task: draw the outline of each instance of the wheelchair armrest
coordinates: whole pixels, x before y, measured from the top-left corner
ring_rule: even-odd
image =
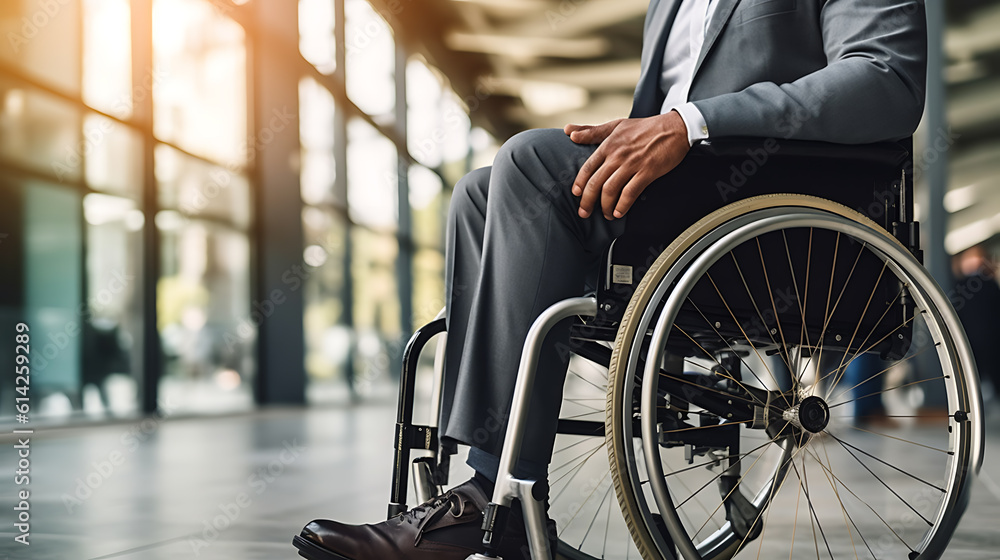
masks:
[[[764,150],[770,155],[781,158],[790,157],[839,160],[854,163],[869,163],[880,165],[899,167],[904,166],[910,159],[909,139],[896,142],[884,142],[853,145],[814,141],[757,138],[749,137],[732,137],[706,140],[692,147],[690,155],[716,157],[744,157],[756,150]]]

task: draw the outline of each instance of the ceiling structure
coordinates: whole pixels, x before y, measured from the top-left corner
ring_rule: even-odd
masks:
[[[401,39],[449,76],[451,85],[468,106],[473,121],[502,139],[527,128],[561,127],[567,123],[597,123],[629,114],[632,92],[639,75],[642,26],[649,0],[373,0],[391,13],[399,13],[396,27]],[[979,242],[1000,239],[1000,31],[1000,0],[955,0],[947,4],[949,24],[945,39],[948,115],[953,143],[948,147],[951,175],[946,207],[950,215],[948,249],[953,253]]]
[[[465,99],[474,122],[490,130],[500,139],[527,128],[560,127],[569,122],[599,122],[627,115],[631,106],[632,94],[639,75],[642,27],[649,0],[409,0],[419,13],[399,9],[402,37],[449,77],[456,92]]]

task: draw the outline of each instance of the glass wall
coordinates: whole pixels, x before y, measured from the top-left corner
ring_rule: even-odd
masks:
[[[0,197],[0,266],[3,270],[0,303],[0,327],[7,331],[20,321],[30,325],[32,337],[32,419],[45,420],[82,414],[99,418],[137,413],[142,378],[141,239],[147,220],[141,204],[144,138],[132,119],[132,97],[130,6],[127,0],[69,0],[49,3],[9,0],[0,8],[0,31],[6,39],[0,45]],[[13,417],[12,384],[0,386],[0,419]],[[2,345],[0,359],[12,361],[7,345]]]
[[[33,420],[58,422],[78,414],[98,418],[139,413],[145,384],[158,384],[160,401],[178,403],[171,410],[216,411],[251,406],[256,333],[247,320],[250,312],[253,209],[248,164],[248,38],[225,3],[204,0],[66,0],[45,3],[12,0],[0,7],[0,75],[0,258],[4,272],[0,319],[4,330],[21,321],[30,324],[33,343]],[[7,386],[1,387],[0,419],[13,414]],[[153,33],[142,31],[134,10],[150,13]],[[149,328],[159,332],[159,348],[145,348]],[[162,365],[161,376],[145,371],[151,354]],[[142,312],[153,296],[156,315]],[[153,274],[154,295],[143,289]],[[148,253],[150,239],[158,240],[155,254]]]
[[[22,321],[31,324],[35,349],[35,418],[57,423],[80,417],[104,418],[132,415],[167,405],[171,413],[214,412],[252,408],[262,375],[259,361],[262,329],[255,319],[261,243],[259,154],[271,142],[254,118],[261,88],[277,69],[260,67],[253,18],[264,12],[254,2],[222,0],[62,0],[44,4],[31,0],[4,0],[0,10],[0,136],[0,316],[0,330]],[[469,169],[478,148],[466,110],[441,72],[397,43],[392,16],[365,0],[301,0],[274,8],[295,18],[299,59],[286,61],[297,76],[298,155],[288,162],[301,205],[301,221],[286,227],[302,228],[304,245],[287,248],[302,259],[304,349],[310,401],[343,402],[392,388],[402,347],[414,327],[431,320],[443,306],[444,229],[451,184]],[[13,418],[11,387],[0,387],[0,424]]]
[[[300,85],[301,184],[307,245],[303,258],[313,268],[306,294],[306,366],[310,382],[309,397],[312,402],[334,402],[358,398],[387,389],[398,375],[402,347],[414,327],[430,321],[444,305],[444,230],[450,185],[467,171],[469,160],[469,118],[442,75],[418,56],[400,56],[392,27],[383,14],[363,0],[343,0],[342,5],[318,0],[299,0],[300,52],[314,66],[316,75],[306,75]],[[409,263],[411,269],[403,275],[399,263]],[[397,98],[397,91],[405,91],[405,100]],[[344,20],[339,26],[335,19],[340,12]],[[323,80],[320,75],[332,75],[335,80]]]

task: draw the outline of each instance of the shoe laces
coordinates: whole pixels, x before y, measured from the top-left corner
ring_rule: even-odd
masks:
[[[417,524],[417,534],[414,541],[414,547],[418,546],[422,539],[423,534],[426,527],[435,523],[446,515],[450,514],[456,518],[460,518],[465,514],[466,503],[462,496],[454,492],[449,492],[431,502],[420,505],[401,515],[403,521],[410,524]]]

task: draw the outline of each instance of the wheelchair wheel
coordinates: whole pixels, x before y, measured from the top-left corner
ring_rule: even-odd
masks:
[[[640,556],[617,506],[605,448],[607,442],[601,429],[593,433],[576,435],[558,434],[549,471],[550,501],[549,516],[555,521],[559,538],[557,560],[634,559],[639,560]],[[607,360],[597,364],[578,355],[572,355],[569,367],[560,415],[560,419],[594,424],[602,428],[605,421],[604,403],[608,385]]]
[[[742,200],[717,211],[692,226],[664,251],[641,281],[621,323],[611,361],[606,426],[612,481],[624,518],[643,559],[816,558],[940,558],[967,503],[971,479],[982,462],[983,432],[979,385],[970,348],[950,301],[907,249],[869,218],[830,201],[801,195],[769,195]],[[878,365],[854,372],[863,357],[873,357]],[[885,412],[867,413],[881,399]]]

